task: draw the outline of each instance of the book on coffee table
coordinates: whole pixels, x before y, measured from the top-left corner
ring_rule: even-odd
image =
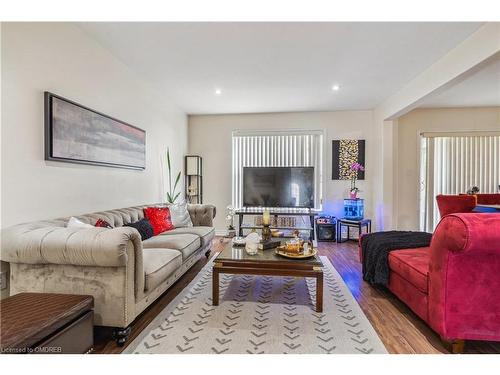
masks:
[[[259,250],[265,250],[272,249],[276,248],[281,245],[281,240],[275,239],[271,239],[265,242],[259,242],[258,247]]]

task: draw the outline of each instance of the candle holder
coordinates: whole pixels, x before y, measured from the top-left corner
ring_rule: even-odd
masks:
[[[266,242],[270,240],[271,238],[271,234],[270,225],[268,224],[263,224],[262,233],[262,242]]]

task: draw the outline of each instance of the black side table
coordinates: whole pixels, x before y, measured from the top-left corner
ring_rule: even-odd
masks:
[[[366,228],[366,233],[371,233],[371,219],[354,220],[342,219],[337,220],[337,242],[342,243],[340,242],[345,242],[350,240],[353,241],[358,241],[358,239],[351,239],[350,237],[349,228],[353,227],[357,229],[360,237],[363,231],[363,227]],[[347,227],[347,238],[345,239],[342,238],[342,227]]]

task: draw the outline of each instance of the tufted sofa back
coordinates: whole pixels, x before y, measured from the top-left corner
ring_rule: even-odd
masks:
[[[144,218],[143,208],[154,206],[159,207],[168,205],[161,203],[144,205],[125,208],[109,210],[74,216],[81,221],[88,224],[94,225],[99,218],[105,220],[114,227],[121,227],[126,224],[132,223]],[[215,216],[215,206],[209,205],[194,205],[188,205],[188,210],[195,226],[213,226],[212,221]],[[66,227],[70,217],[65,217],[56,219],[39,221],[16,225],[16,227],[21,227],[25,230],[33,230],[48,227]]]
[[[97,220],[101,219],[105,220],[114,227],[120,227],[126,224],[132,223],[144,218],[144,214],[143,209],[147,207],[156,206],[160,206],[159,204],[153,205],[145,205],[111,210],[92,213],[87,214],[75,217],[85,223],[89,224],[94,225]],[[65,218],[66,224],[69,218]]]
[[[145,205],[119,209],[116,209],[80,215],[73,215],[82,222],[89,224],[94,225],[99,218],[105,220],[114,227],[120,227],[126,224],[138,221],[144,217],[143,209],[146,207],[155,206],[159,206],[162,204],[154,204],[150,205]],[[48,227],[66,227],[70,217],[64,217],[55,219],[38,221],[16,225],[16,227],[22,227],[28,230],[38,229]]]

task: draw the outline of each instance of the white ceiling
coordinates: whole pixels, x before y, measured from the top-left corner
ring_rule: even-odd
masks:
[[[497,58],[493,59],[476,71],[468,75],[458,82],[439,93],[431,96],[425,99],[420,106],[423,107],[467,107],[490,106],[500,106],[500,55]]]
[[[313,111],[371,109],[393,94],[480,27],[481,23],[179,23],[107,23],[80,23],[79,25],[90,35],[189,114]],[[331,91],[332,84],[339,84],[342,88],[336,92]],[[213,94],[216,88],[223,90],[220,96]]]

